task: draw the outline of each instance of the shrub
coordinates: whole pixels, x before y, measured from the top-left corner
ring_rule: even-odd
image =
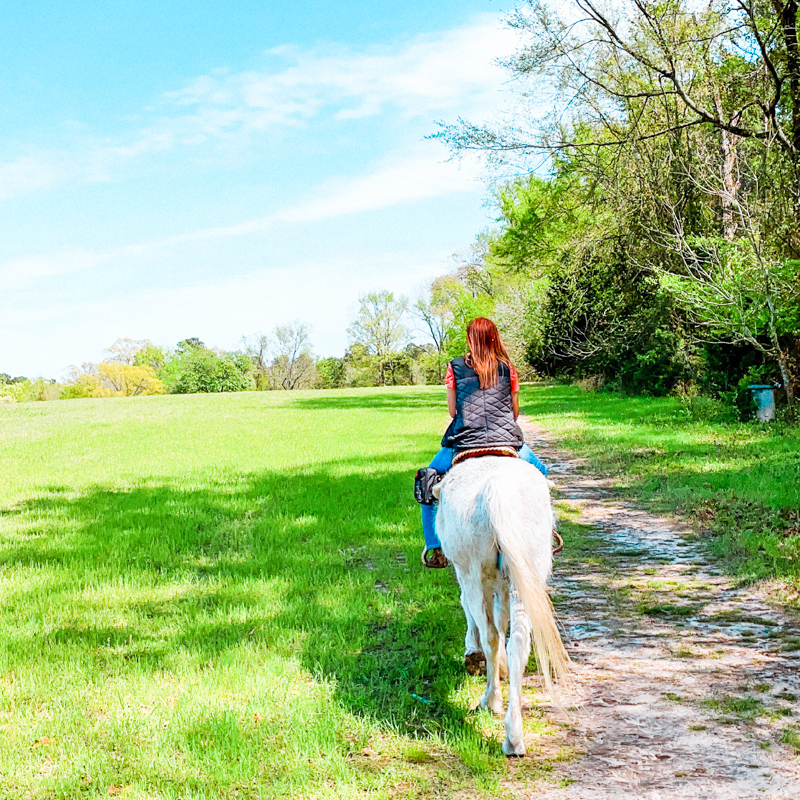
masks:
[[[254,379],[249,373],[252,363],[248,357],[240,353],[220,354],[201,346],[187,346],[166,363],[159,372],[158,376],[170,392],[179,394],[194,393],[243,391],[255,389]]]

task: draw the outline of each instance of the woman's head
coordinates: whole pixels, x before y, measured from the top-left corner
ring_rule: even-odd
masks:
[[[467,342],[470,353],[470,364],[477,374],[479,378],[481,388],[487,388],[492,386],[497,382],[499,364],[504,363],[510,367],[511,361],[494,322],[484,317],[479,317],[472,320],[467,327]]]

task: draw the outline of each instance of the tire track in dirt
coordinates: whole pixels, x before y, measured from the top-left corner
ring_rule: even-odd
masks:
[[[554,777],[564,788],[542,783],[530,797],[569,800],[599,800],[636,797],[642,800],[673,800],[677,798],[800,800],[800,628],[797,617],[767,600],[756,587],[738,587],[709,563],[687,524],[656,516],[614,496],[610,481],[588,475],[581,460],[558,449],[543,429],[521,419],[528,443],[549,467],[557,504],[567,503],[582,545],[577,554],[569,548],[554,563],[553,596],[574,666],[571,682],[561,693],[561,700],[571,711],[569,722],[555,722],[561,731],[560,742],[532,743],[531,755],[564,747],[579,755],[558,765]]]

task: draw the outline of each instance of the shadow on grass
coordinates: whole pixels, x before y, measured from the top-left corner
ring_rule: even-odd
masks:
[[[443,415],[446,407],[444,387],[440,387],[441,391],[415,390],[398,392],[396,387],[390,391],[388,386],[385,394],[379,391],[364,392],[356,395],[327,395],[316,397],[303,397],[292,400],[291,407],[303,410],[326,410],[367,409],[371,411],[390,411],[394,413],[403,409],[412,410],[441,410]]]
[[[418,510],[411,496],[412,475],[396,469],[389,458],[328,462],[298,474],[272,473],[240,474],[190,490],[158,479],[125,491],[99,487],[76,497],[65,487],[50,487],[46,494],[4,512],[6,528],[11,517],[13,537],[7,537],[0,555],[0,568],[19,577],[0,616],[14,633],[3,644],[8,664],[21,671],[36,660],[83,664],[94,670],[169,671],[179,658],[188,657],[197,664],[215,663],[242,647],[271,650],[298,659],[310,673],[334,680],[339,700],[352,711],[414,733],[445,731],[470,735],[471,721],[449,699],[465,678],[460,658],[464,624],[453,574],[421,569]]]

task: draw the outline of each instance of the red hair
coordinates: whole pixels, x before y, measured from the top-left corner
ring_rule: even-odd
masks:
[[[469,352],[467,357],[469,364],[476,372],[482,389],[494,386],[498,379],[498,370],[501,363],[506,364],[510,369],[512,364],[507,351],[494,322],[484,317],[478,317],[469,322],[466,335]]]

